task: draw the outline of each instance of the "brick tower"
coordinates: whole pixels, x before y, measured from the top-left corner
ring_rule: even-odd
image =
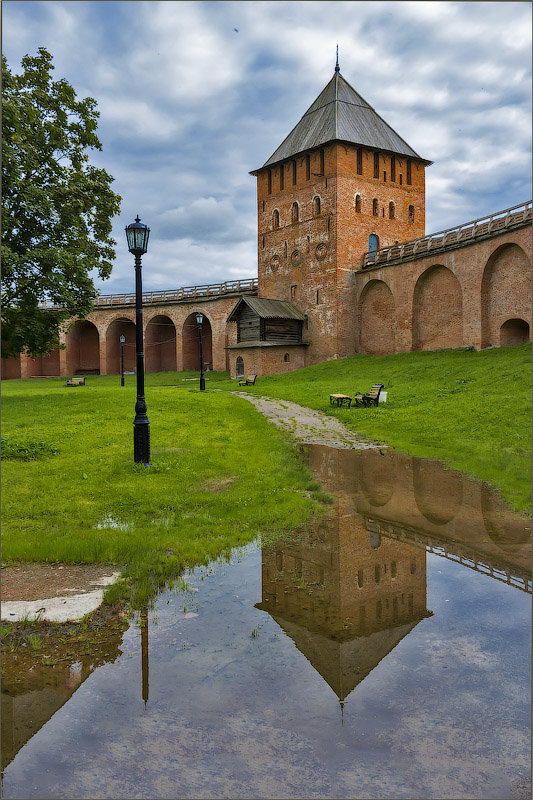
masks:
[[[425,235],[425,167],[431,163],[418,155],[341,76],[337,62],[333,77],[287,137],[262,167],[252,172],[257,178],[258,239],[258,293],[260,298],[288,301],[307,317],[303,326],[304,362],[308,364],[355,354],[357,341],[354,272],[360,268],[363,254],[368,251]]]

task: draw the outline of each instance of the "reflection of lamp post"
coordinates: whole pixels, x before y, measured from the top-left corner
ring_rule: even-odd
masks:
[[[124,350],[125,336],[121,334],[120,338],[121,348],[121,384],[122,388],[125,384],[124,383]]]
[[[199,334],[200,356],[200,390],[205,390],[205,385],[204,372],[202,342],[202,326],[204,315],[200,312],[196,312],[196,319],[198,327]]]
[[[146,708],[149,695],[149,662],[148,639],[148,612],[147,608],[143,608],[140,613],[141,625],[141,651],[142,661],[141,665],[142,673],[142,698]]]
[[[138,215],[135,221],[125,228],[129,251],[135,256],[136,313],[136,350],[137,398],[135,407],[134,432],[134,462],[150,465],[150,440],[149,423],[144,392],[144,369],[143,336],[142,289],[141,264],[141,257],[147,250],[150,229],[140,222]]]

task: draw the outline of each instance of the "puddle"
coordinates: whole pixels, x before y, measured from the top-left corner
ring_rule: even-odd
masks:
[[[295,539],[280,541],[263,550],[254,544],[234,554],[231,563],[216,563],[194,571],[158,597],[154,609],[109,634],[107,650],[85,643],[78,656],[50,668],[5,660],[2,703],[3,794],[4,798],[514,798],[530,796],[530,685],[531,552],[529,523],[513,513],[486,487],[432,462],[374,450],[360,452],[308,445],[304,450],[315,475],[337,499],[330,512]]]

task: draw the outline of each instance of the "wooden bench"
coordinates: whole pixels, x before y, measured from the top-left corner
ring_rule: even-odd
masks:
[[[349,408],[351,407],[351,403],[352,399],[350,396],[343,394],[330,394],[330,404],[339,407],[345,406]]]
[[[257,376],[256,374],[251,374],[243,381],[239,381],[239,385],[241,386],[254,385],[256,380]]]
[[[70,386],[84,386],[85,384],[85,377],[77,376],[67,379],[65,384],[67,387]]]
[[[368,393],[355,393],[354,400],[356,406],[369,407],[373,405],[378,406],[380,393],[384,386],[383,384],[374,384],[371,388]]]

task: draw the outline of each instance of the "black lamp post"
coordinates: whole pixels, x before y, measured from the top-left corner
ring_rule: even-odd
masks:
[[[199,335],[200,357],[200,390],[205,390],[204,366],[203,361],[202,338],[202,327],[204,316],[201,312],[196,312],[196,319],[198,327]]]
[[[147,248],[150,229],[140,222],[140,218],[137,216],[135,222],[128,225],[125,229],[129,251],[135,256],[136,315],[136,352],[137,398],[135,407],[134,432],[134,462],[144,463],[146,467],[150,465],[150,442],[149,421],[147,415],[147,408],[144,393],[144,369],[142,291],[141,262],[141,256],[147,252]]]
[[[121,334],[120,338],[121,350],[121,384],[122,388],[125,384],[124,383],[124,350],[125,336]]]

